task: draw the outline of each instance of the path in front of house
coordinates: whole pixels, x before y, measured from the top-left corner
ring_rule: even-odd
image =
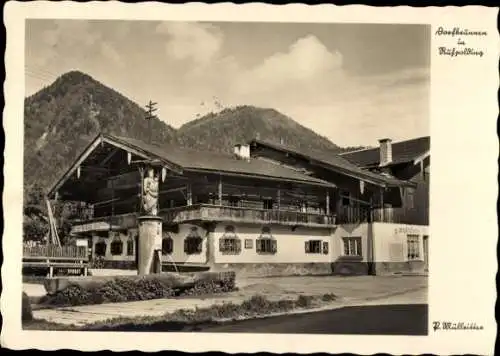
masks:
[[[330,276],[320,277],[309,276],[305,277],[237,278],[238,291],[209,297],[189,297],[130,302],[68,307],[53,309],[43,309],[33,311],[34,317],[56,323],[82,325],[118,317],[132,318],[143,316],[161,316],[167,313],[172,313],[180,309],[188,309],[203,308],[230,302],[239,304],[255,295],[264,295],[270,300],[295,299],[300,295],[320,296],[331,292],[341,298],[331,303],[331,307],[350,305],[382,304],[396,299],[405,300],[408,304],[413,303],[425,304],[427,300],[427,277],[413,276],[383,277],[379,276],[339,277]]]

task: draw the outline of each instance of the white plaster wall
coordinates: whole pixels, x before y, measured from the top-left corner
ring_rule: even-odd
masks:
[[[190,224],[183,224],[179,225],[179,229],[178,233],[168,232],[168,234],[172,237],[173,241],[173,250],[172,254],[164,255],[162,256],[162,260],[166,262],[172,262],[172,260],[177,263],[200,264],[205,264],[207,261],[207,237],[206,230],[202,229],[201,227],[197,227],[199,235],[203,238],[202,247],[202,252],[199,254],[189,255],[184,252],[184,239],[189,235],[191,228],[195,226]]]
[[[374,237],[375,259],[376,262],[408,262],[407,251],[407,234],[419,235],[420,260],[424,261],[423,238],[424,235],[429,235],[429,227],[427,226],[402,224],[380,223],[374,223],[373,230]]]
[[[219,251],[219,240],[224,234],[225,224],[219,224],[213,234],[215,263],[324,263],[335,262],[338,258],[343,256],[343,237],[361,237],[362,245],[362,261],[368,261],[368,224],[362,224],[345,224],[333,229],[322,229],[298,228],[293,232],[290,227],[278,226],[271,226],[271,233],[277,241],[278,248],[276,254],[257,254],[256,249],[256,240],[260,235],[262,226],[238,224],[234,225],[236,233],[241,240],[241,253],[236,255],[226,255]],[[429,226],[383,223],[373,223],[374,257],[374,262],[407,262],[407,234],[414,234],[419,235],[420,260],[424,261],[423,236],[429,236]],[[194,225],[185,224],[179,226],[179,233],[168,232],[174,241],[173,254],[161,257],[166,262],[197,264],[207,264],[207,231],[198,226],[198,231],[203,240],[201,254],[187,255],[184,251],[184,240]],[[121,255],[111,255],[110,250],[111,239],[105,238],[107,245],[105,259],[112,261],[135,261],[135,244],[133,255],[127,256],[127,242],[130,236],[123,231],[119,236],[123,243],[123,251]],[[329,242],[329,249],[328,254],[306,254],[304,244],[308,240],[320,240]],[[102,237],[92,236],[92,252],[95,256],[95,245]],[[245,249],[245,239],[252,239],[252,249]],[[131,229],[128,233],[134,236],[138,229]]]
[[[340,257],[344,256],[344,246],[343,239],[346,237],[361,237],[362,259],[363,262],[366,262],[368,257],[368,245],[367,241],[368,229],[368,223],[363,223],[361,224],[347,224],[339,225],[335,230],[333,234],[333,246],[332,262],[334,262]]]
[[[120,238],[123,244],[123,249],[121,255],[112,255],[110,246],[113,240],[107,237],[105,238],[94,235],[92,238],[92,255],[95,256],[95,244],[103,239],[106,243],[106,253],[104,257],[105,260],[114,261],[135,261],[135,249],[136,247],[134,243],[134,254],[130,256],[127,255],[127,242],[130,236],[124,232],[120,232]],[[132,230],[135,231],[137,230]]]
[[[258,225],[230,224],[235,227],[235,233],[241,241],[241,253],[234,255],[223,254],[219,249],[219,240],[224,234],[226,224],[219,224],[214,233],[214,257],[216,263],[330,263],[332,258],[332,238],[330,229],[297,228],[294,232],[290,227],[280,226],[270,226],[272,236],[277,240],[277,252],[274,254],[259,254],[256,250],[256,240],[261,234],[262,226]],[[328,254],[305,254],[305,241],[309,240],[319,240],[328,242],[329,248]],[[252,249],[246,249],[245,247],[245,239],[252,239]]]

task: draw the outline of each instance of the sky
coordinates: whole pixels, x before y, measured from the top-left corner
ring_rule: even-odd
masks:
[[[158,117],[175,128],[208,112],[238,105],[251,105],[276,109],[341,146],[376,145],[379,138],[390,138],[395,141],[429,135],[430,57],[430,28],[424,25],[368,24],[267,23],[219,22],[209,23],[191,22],[59,20],[26,20],[25,87],[27,96],[50,84],[59,76],[71,70],[80,70],[143,106],[150,100],[157,103]]]

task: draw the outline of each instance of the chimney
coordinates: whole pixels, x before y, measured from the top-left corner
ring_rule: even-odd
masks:
[[[250,145],[248,144],[242,144],[240,150],[240,155],[241,159],[248,160],[250,160]]]
[[[240,155],[241,146],[240,144],[236,144],[235,146],[234,144],[234,149],[233,151],[235,156],[239,157]]]
[[[380,167],[382,167],[386,166],[392,162],[392,140],[388,138],[384,138],[379,140],[380,150]]]
[[[236,158],[244,160],[250,160],[250,145],[246,144],[238,144],[234,146],[234,154],[236,157]]]

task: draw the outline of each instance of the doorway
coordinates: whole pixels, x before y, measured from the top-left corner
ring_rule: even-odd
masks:
[[[424,259],[424,271],[427,272],[429,271],[429,242],[428,244],[429,237],[428,235],[424,235],[423,237],[423,241]]]
[[[139,263],[138,265],[139,259],[139,237],[137,232],[134,237],[135,247],[135,265],[136,269],[138,269]]]

